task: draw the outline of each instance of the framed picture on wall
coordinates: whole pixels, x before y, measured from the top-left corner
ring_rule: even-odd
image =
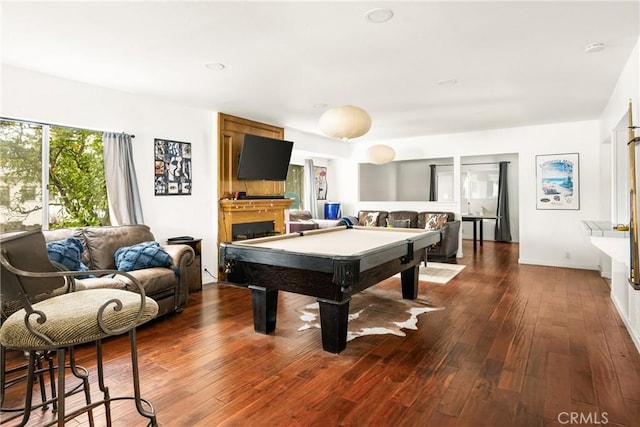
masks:
[[[569,153],[566,154],[536,155],[536,208],[543,210],[580,210],[579,189],[579,153]]]
[[[320,167],[314,166],[314,172],[316,195],[316,200],[327,200],[327,167]]]
[[[160,139],[154,139],[154,187],[156,196],[163,195],[191,195],[192,186],[191,143],[182,142]]]

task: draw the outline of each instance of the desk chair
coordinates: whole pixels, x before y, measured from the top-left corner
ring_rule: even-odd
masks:
[[[57,394],[51,401],[57,404],[57,420],[46,425],[62,427],[69,420],[86,413],[89,419],[89,424],[93,427],[93,408],[104,406],[106,425],[111,426],[111,402],[116,400],[133,399],[140,414],[148,419],[148,426],[157,426],[155,411],[151,403],[141,397],[140,392],[136,337],[136,327],[154,318],[158,311],[157,303],[145,295],[144,289],[136,279],[127,273],[114,270],[72,271],[58,271],[48,258],[44,237],[41,231],[36,231],[0,236],[0,259],[2,278],[2,301],[19,301],[22,308],[9,316],[0,326],[0,345],[6,349],[13,349],[28,352],[27,380],[23,418],[20,425],[26,425],[30,415],[33,386],[37,373],[35,368],[38,355],[47,352],[55,352],[57,363]],[[102,338],[129,333],[131,353],[134,396],[111,397],[104,381]],[[74,276],[116,274],[127,277],[139,293],[116,289],[77,290],[43,299],[42,295],[53,294],[71,282],[70,290],[74,289]],[[74,345],[95,342],[98,385],[103,395],[93,403],[88,378],[75,363]],[[67,368],[83,381],[86,405],[67,413],[65,406],[65,397],[70,393],[65,390],[65,372]],[[69,366],[65,363],[68,352]]]

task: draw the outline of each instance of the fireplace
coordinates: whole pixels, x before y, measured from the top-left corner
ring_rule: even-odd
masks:
[[[241,240],[252,239],[254,238],[271,236],[276,234],[275,229],[275,221],[255,221],[257,222],[240,223],[232,224],[232,241]]]
[[[285,234],[284,217],[284,210],[288,208],[292,202],[292,199],[243,200],[236,200],[226,199],[220,201],[220,213],[218,219],[218,234],[220,242],[229,242],[236,240],[233,235],[242,234],[246,234],[241,232],[238,233],[234,232],[233,227],[239,224],[259,223],[268,222],[272,228],[270,231],[275,234]]]
[[[220,208],[218,219],[218,242],[230,242],[241,238],[258,237],[258,235],[276,235],[286,233],[284,221],[284,211],[289,208],[293,200],[291,199],[262,199],[244,200],[224,199],[219,201]],[[227,278],[223,270],[222,266],[218,266],[219,273],[218,280],[223,281]],[[248,230],[241,230],[246,224],[252,224]],[[268,229],[263,229],[263,222]],[[236,228],[239,224],[240,229]],[[256,224],[262,224],[257,227]]]

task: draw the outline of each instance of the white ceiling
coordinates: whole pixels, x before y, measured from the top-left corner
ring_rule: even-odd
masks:
[[[515,1],[309,2],[243,2],[185,1],[163,2],[11,2],[2,0],[2,63],[79,81],[320,134],[317,121],[326,108],[350,103],[368,110],[374,123],[370,132],[358,141],[391,141],[397,138],[598,118],[639,35],[639,1],[605,1],[533,2]],[[380,24],[368,23],[363,16],[367,10],[388,7],[394,12],[393,20]],[[606,43],[605,51],[585,54],[586,44]],[[210,62],[226,64],[224,71],[213,71],[204,67]],[[438,84],[438,81],[457,79],[457,84]]]

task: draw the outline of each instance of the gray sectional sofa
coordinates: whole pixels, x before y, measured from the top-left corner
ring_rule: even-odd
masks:
[[[402,210],[404,211],[392,211],[360,210],[358,214],[359,225],[385,227],[400,227],[425,229],[428,224],[432,225],[432,229],[440,232],[441,236],[440,242],[427,249],[428,259],[443,260],[456,257],[459,245],[459,237],[461,221],[455,219],[454,213],[450,212],[422,211],[422,212]]]

